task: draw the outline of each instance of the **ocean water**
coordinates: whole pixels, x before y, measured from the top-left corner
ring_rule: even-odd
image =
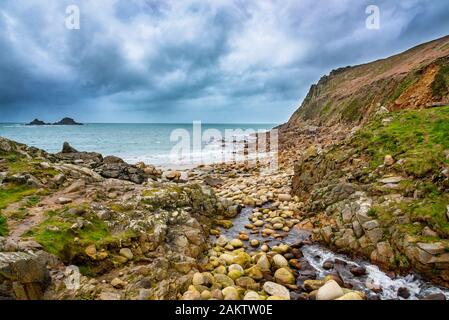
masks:
[[[208,163],[219,162],[226,157],[225,153],[233,153],[232,148],[225,147],[224,141],[230,142],[229,136],[234,141],[247,140],[252,132],[266,131],[272,128],[277,124],[202,124],[198,127],[192,124],[86,124],[82,126],[28,126],[21,124],[12,124],[0,124],[0,136],[54,153],[61,151],[63,143],[66,141],[79,151],[88,151],[99,152],[104,156],[111,155],[118,156],[130,163],[135,163],[141,161],[161,167],[176,167]],[[194,141],[201,141],[201,147],[194,148]],[[212,137],[207,133],[212,133]]]

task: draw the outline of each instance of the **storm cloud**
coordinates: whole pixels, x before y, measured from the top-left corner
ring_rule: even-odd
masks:
[[[0,10],[0,122],[30,121],[35,116],[51,122],[63,116],[71,116],[83,122],[188,122],[194,120],[209,122],[284,122],[298,106],[312,84],[333,68],[361,63],[391,55],[423,42],[449,34],[449,3],[445,1],[417,0],[390,1],[326,0],[273,0],[269,1],[219,0],[189,0],[169,1],[141,0],[103,0],[91,1],[31,0],[27,1],[3,0]],[[74,4],[80,8],[80,30],[66,29],[66,7]],[[367,5],[376,5],[380,10],[380,29],[366,28]]]

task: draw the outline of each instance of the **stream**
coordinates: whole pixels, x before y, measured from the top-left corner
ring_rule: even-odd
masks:
[[[447,300],[449,297],[449,289],[439,287],[423,279],[417,274],[412,273],[405,276],[397,276],[392,278],[376,266],[365,260],[358,258],[354,259],[342,254],[335,253],[321,245],[315,244],[306,244],[301,247],[303,255],[302,261],[310,270],[306,270],[306,274],[310,276],[310,271],[314,270],[310,279],[320,279],[328,275],[338,273],[346,286],[352,287],[352,289],[365,292],[369,299],[374,299],[389,300],[387,299],[413,300],[420,299],[427,296],[435,294],[444,294]],[[292,245],[308,239],[311,234],[306,231],[302,231],[293,227],[284,239],[280,240],[262,237],[261,233],[251,234],[251,239],[258,239],[261,243],[265,243],[271,247],[281,243]],[[230,239],[234,238],[238,238],[240,232],[245,230],[245,225],[248,224],[253,208],[247,207],[242,209],[241,213],[233,219],[233,227],[227,230],[223,229],[221,234]],[[349,270],[354,267],[362,267],[366,270],[364,275],[358,276],[354,276]],[[327,261],[331,261],[335,267],[327,270],[323,267],[323,263]],[[406,298],[398,296],[398,289],[409,292],[409,297]],[[248,246],[247,251],[257,250]],[[298,285],[302,284],[298,276]]]

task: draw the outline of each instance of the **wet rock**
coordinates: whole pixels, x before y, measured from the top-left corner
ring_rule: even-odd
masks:
[[[362,266],[354,266],[350,268],[350,272],[355,276],[357,277],[362,276],[366,274],[366,268],[365,268]]]
[[[295,278],[291,272],[286,268],[281,268],[277,269],[274,275],[275,281],[283,284],[294,284],[295,282]]]
[[[263,286],[264,291],[267,293],[272,296],[280,297],[286,300],[290,300],[290,295],[289,290],[285,287],[279,284],[269,281],[267,281]]]
[[[204,183],[212,187],[218,187],[224,184],[224,182],[223,180],[219,178],[215,178],[208,176],[204,178]]]
[[[259,294],[257,292],[253,291],[248,291],[245,295],[243,299],[244,300],[261,300],[261,298]]]
[[[282,255],[278,254],[276,254],[273,258],[273,263],[277,268],[281,268],[288,267],[289,263],[288,263],[287,259],[285,259]]]
[[[349,292],[340,297],[335,299],[336,300],[363,300],[363,298],[360,293],[354,292]]]
[[[239,294],[236,288],[230,286],[225,288],[222,291],[223,297],[224,295],[224,300],[238,300],[240,299]]]
[[[201,300],[201,296],[199,292],[197,291],[186,291],[183,295],[182,300]]]
[[[325,281],[323,280],[314,280],[310,279],[312,280],[305,280],[303,284],[304,288],[307,292],[311,292],[317,290],[322,287],[325,283]]]
[[[287,194],[279,194],[278,196],[278,200],[283,202],[285,201],[289,202],[287,201],[291,201],[292,198],[291,195]]]
[[[344,295],[344,293],[342,289],[335,280],[331,280],[318,289],[318,291],[316,295],[316,300],[333,300],[338,298]]]
[[[421,299],[422,300],[447,300],[445,295],[441,293],[434,293],[436,294],[431,294],[426,296]]]
[[[232,239],[229,243],[232,247],[237,248],[243,247],[244,246],[243,242],[239,239]]]
[[[411,295],[408,289],[409,288],[404,287],[400,287],[397,292],[398,296],[404,298],[404,299],[408,299],[410,296]]]
[[[328,270],[332,269],[334,266],[334,262],[331,260],[326,260],[323,264],[323,266],[322,264],[323,269]]]

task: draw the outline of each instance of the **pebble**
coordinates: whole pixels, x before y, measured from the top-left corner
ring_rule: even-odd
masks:
[[[273,262],[275,266],[279,268],[288,267],[289,263],[288,263],[287,259],[285,259],[282,255],[278,254],[276,254],[273,258]]]

